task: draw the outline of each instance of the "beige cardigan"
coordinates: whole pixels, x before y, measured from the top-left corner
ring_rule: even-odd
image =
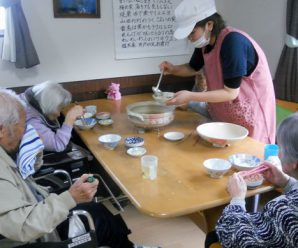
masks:
[[[66,219],[70,209],[74,208],[76,204],[74,200],[68,191],[64,192],[59,195],[55,194],[49,194],[44,188],[37,185],[31,177],[23,180],[17,168],[15,163],[0,146],[0,230],[0,234],[8,238],[4,240],[0,240],[0,248],[7,248],[29,242],[34,242],[35,239],[40,238],[47,240],[57,240],[58,236],[53,232],[56,226],[58,225]],[[35,188],[39,193],[46,198],[42,201],[38,203],[30,188],[31,187]]]

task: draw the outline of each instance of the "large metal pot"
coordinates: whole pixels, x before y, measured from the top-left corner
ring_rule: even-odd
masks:
[[[174,113],[175,107],[173,106],[167,106],[154,101],[146,101],[144,102],[139,102],[131,104],[126,107],[128,118],[128,119],[132,122],[138,127],[144,128],[148,129],[153,128],[165,126],[167,125],[174,120]]]

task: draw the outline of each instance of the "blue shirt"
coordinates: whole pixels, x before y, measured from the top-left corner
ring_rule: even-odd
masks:
[[[258,57],[256,52],[252,44],[247,37],[237,32],[230,32],[224,39],[221,46],[220,55],[222,67],[224,82],[225,85],[230,88],[236,88],[240,87],[241,77],[250,75],[255,68],[258,61]],[[196,48],[190,60],[189,64],[193,69],[197,71],[201,69],[204,65],[204,61],[202,52],[202,48]],[[208,45],[205,50],[208,52],[212,51],[213,46]]]

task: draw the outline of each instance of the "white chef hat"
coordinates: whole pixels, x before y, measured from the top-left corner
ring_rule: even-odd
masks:
[[[187,37],[192,31],[194,27],[197,22],[201,21],[217,12],[216,9],[215,0],[183,0],[177,7],[175,10],[175,15],[177,27],[176,31],[174,33],[174,37],[177,39],[183,39]]]

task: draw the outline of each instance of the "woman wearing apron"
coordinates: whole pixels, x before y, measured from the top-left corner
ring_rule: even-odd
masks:
[[[174,98],[168,101],[167,104],[172,105],[179,105],[191,102],[208,102],[208,111],[212,120],[233,123],[243,126],[249,130],[249,136],[261,142],[268,143],[275,143],[276,120],[275,99],[274,89],[272,79],[266,57],[264,53],[257,43],[246,33],[231,27],[226,26],[221,16],[216,12],[216,8],[214,0],[183,0],[178,6],[175,11],[175,15],[177,23],[177,28],[174,34],[176,39],[182,39],[186,38],[194,45],[195,49],[189,63],[178,65],[174,65],[167,61],[161,63],[159,68],[163,69],[165,74],[170,74],[183,77],[194,76],[200,69],[204,69],[207,83],[207,91],[201,92],[180,91],[176,93]]]

